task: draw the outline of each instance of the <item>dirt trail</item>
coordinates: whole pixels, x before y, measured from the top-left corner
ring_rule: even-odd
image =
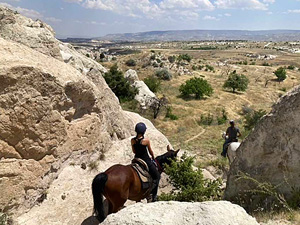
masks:
[[[185,141],[185,143],[187,143],[193,140],[194,140],[200,136],[205,133],[206,130],[204,128],[200,133],[195,136],[194,136],[191,138]]]

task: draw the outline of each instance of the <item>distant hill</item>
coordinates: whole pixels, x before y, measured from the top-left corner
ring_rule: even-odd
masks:
[[[134,33],[114,34],[109,34],[103,37],[97,38],[95,39],[99,40],[120,41],[170,41],[190,41],[213,40],[239,40],[262,41],[295,41],[300,40],[300,30],[266,30],[258,31],[236,30],[173,30],[171,31],[155,31]]]

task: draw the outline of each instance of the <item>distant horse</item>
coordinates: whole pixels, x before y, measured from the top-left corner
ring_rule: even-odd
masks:
[[[141,182],[139,177],[137,173],[131,165],[122,165],[118,164],[112,166],[104,172],[97,175],[94,179],[92,185],[92,189],[94,204],[94,212],[99,221],[102,222],[106,217],[104,210],[103,194],[108,202],[108,214],[114,213],[120,210],[124,205],[127,199],[132,200],[138,202],[145,198],[145,194],[147,190],[143,190]],[[162,173],[163,171],[164,164],[170,164],[172,159],[176,158],[178,151],[171,150],[169,146],[167,146],[167,153],[157,157],[155,160],[157,164],[159,172]]]
[[[230,165],[234,160],[236,157],[236,152],[239,147],[241,143],[239,142],[232,142],[230,144],[229,142],[227,153],[227,155],[229,162]],[[223,138],[226,139],[226,134],[225,131],[222,135]]]

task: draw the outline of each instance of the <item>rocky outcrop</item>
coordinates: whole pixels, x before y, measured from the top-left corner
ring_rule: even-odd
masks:
[[[101,171],[105,170],[115,163],[128,164],[133,156],[130,144],[130,137],[120,141],[113,141],[108,150],[103,156],[104,160],[99,161],[99,153],[95,153],[88,157],[87,169],[80,164],[87,162],[81,154],[66,161],[66,165],[55,181],[51,184],[44,201],[36,205],[28,212],[16,218],[15,223],[22,225],[38,225],[42,224],[53,225],[58,223],[66,225],[83,224],[87,224],[91,225],[94,223],[81,223],[91,216],[93,211],[93,201],[91,191],[91,183],[95,175]],[[125,116],[134,123],[143,121],[148,126],[146,136],[150,138],[152,142],[152,147],[155,155],[159,155],[165,153],[168,141],[160,132],[155,129],[151,122],[141,117],[137,114],[129,112],[125,112]],[[91,170],[88,163],[98,162],[97,168]],[[166,181],[162,181],[160,185],[161,188],[166,186]],[[128,201],[126,205],[134,203],[129,201]]]
[[[71,65],[89,78],[95,83],[100,85],[103,81],[101,77],[103,73],[108,71],[100,64],[76,51],[70,44],[63,43],[55,38],[55,33],[51,27],[45,23],[39,20],[34,21],[34,20],[25,17],[12,10],[2,6],[0,6],[0,37],[23,44],[46,55],[51,56],[66,63]]]
[[[74,68],[62,62],[33,50],[23,45],[0,38],[0,140],[0,158],[0,186],[1,190],[0,203],[0,210],[8,210],[20,205],[27,206],[25,202],[31,205],[36,199],[26,199],[30,196],[37,196],[49,183],[55,177],[63,162],[74,152],[83,152],[90,153],[96,150],[100,152],[106,152],[113,141],[122,140],[131,135],[134,124],[123,112],[115,96],[103,80],[102,86],[97,86]]]
[[[147,109],[153,105],[154,103],[154,102],[158,101],[157,97],[156,96],[148,87],[144,82],[139,80],[137,73],[135,70],[129,69],[125,74],[125,78],[130,82],[132,86],[137,88],[139,92],[138,93],[135,97],[135,101],[136,99],[138,101],[141,108],[142,109]]]
[[[300,187],[299,176],[300,166],[299,162],[300,158],[300,144],[299,140],[300,132],[300,88],[299,86],[280,99],[278,103],[274,105],[271,113],[263,118],[252,132],[241,145],[237,151],[237,157],[231,165],[225,194],[225,198],[229,200],[237,201],[250,190],[257,189],[257,185],[250,179],[236,179],[241,172],[255,179],[259,182],[267,182],[273,185],[279,193],[283,195],[287,200],[292,198],[293,194],[293,189],[298,191]],[[247,197],[253,200],[262,196],[253,194]]]
[[[49,56],[53,57],[60,60],[62,59],[60,52],[59,46],[59,42],[54,36],[55,34],[52,28],[48,25],[39,20],[34,21],[21,15],[17,12],[5,7],[0,6],[0,36],[5,39],[21,43],[34,49]]]
[[[259,225],[256,220],[247,214],[244,209],[239,206],[223,201],[218,202],[206,202],[198,203],[176,202],[157,202],[149,204],[143,204],[141,203],[126,207],[117,213],[109,215],[102,224],[105,225],[115,225],[119,224],[126,225],[133,225],[137,224],[144,225],[162,224],[167,225],[218,225]]]

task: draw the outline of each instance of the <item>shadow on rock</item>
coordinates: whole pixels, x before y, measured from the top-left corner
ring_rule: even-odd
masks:
[[[99,223],[98,219],[94,216],[91,216],[87,218],[80,224],[83,225],[99,225]]]

